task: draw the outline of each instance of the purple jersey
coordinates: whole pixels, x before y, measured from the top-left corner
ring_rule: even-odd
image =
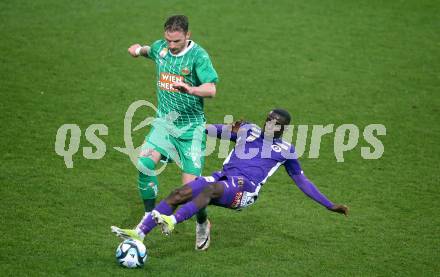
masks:
[[[236,145],[224,162],[222,171],[222,174],[230,176],[244,176],[252,182],[256,184],[264,184],[271,175],[282,165],[284,165],[290,177],[303,173],[296,157],[294,146],[289,143],[284,141],[280,138],[271,139],[265,139],[260,128],[255,124],[242,124],[238,133],[229,132],[229,137],[225,137],[227,125],[211,125],[216,127],[217,138],[229,139],[236,142]]]
[[[253,124],[246,123],[241,125],[238,134],[230,131],[231,126],[225,125],[209,125],[214,126],[217,138],[228,139],[237,143],[224,162],[223,168],[220,172],[216,172],[213,176],[217,178],[220,176],[243,176],[250,181],[251,186],[246,188],[252,197],[245,200],[241,204],[253,203],[256,199],[260,186],[264,184],[271,175],[283,164],[288,174],[302,192],[314,200],[327,208],[331,208],[334,204],[324,196],[304,174],[297,159],[294,146],[286,142],[279,138],[265,138],[261,128]],[[208,134],[211,135],[210,131],[208,126]]]
[[[210,128],[215,127],[215,137],[235,141],[236,145],[224,162],[222,170],[214,173],[210,176],[197,178],[186,185],[191,187],[192,194],[191,200],[179,208],[174,215],[177,222],[181,222],[193,216],[199,209],[193,200],[207,187],[214,183],[223,185],[223,193],[220,197],[211,199],[209,204],[234,209],[240,209],[251,205],[256,202],[261,187],[267,180],[280,166],[284,165],[289,175],[303,193],[330,210],[334,204],[324,196],[304,174],[296,157],[294,146],[280,139],[272,139],[266,138],[258,126],[251,124],[242,124],[238,133],[229,132],[230,126],[218,124],[214,125],[208,125],[207,130],[208,135],[212,135]],[[150,214],[142,223],[140,228],[145,235],[156,225]],[[173,214],[173,209],[163,200],[154,210],[167,215]]]

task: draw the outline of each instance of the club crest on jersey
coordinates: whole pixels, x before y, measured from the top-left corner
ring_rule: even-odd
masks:
[[[182,75],[189,75],[190,73],[190,69],[188,67],[184,67],[181,71]]]
[[[288,150],[290,146],[290,144],[286,143],[276,143],[278,146],[285,150]]]
[[[248,142],[252,142],[258,137],[251,135],[247,137],[246,140]]]
[[[273,145],[275,144],[271,145],[272,150],[279,153],[280,151],[281,153],[281,148],[277,145]]]
[[[159,56],[162,58],[164,58],[166,55],[168,51],[168,48],[164,48],[160,51]]]
[[[207,176],[205,177],[201,177],[204,178],[206,182],[211,182],[209,183],[215,182],[215,178],[211,176]]]

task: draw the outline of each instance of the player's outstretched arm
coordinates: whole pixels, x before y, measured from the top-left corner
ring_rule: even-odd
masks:
[[[128,49],[129,54],[133,57],[136,57],[143,56],[147,57],[150,51],[150,46],[142,46],[139,44],[132,44]]]
[[[177,83],[173,83],[173,87],[181,92],[205,98],[210,98],[215,97],[216,93],[216,87],[215,83],[205,83],[199,86],[195,87],[193,87],[183,82],[175,82]]]
[[[244,122],[243,120],[238,120],[231,124],[206,124],[206,127],[205,132],[208,136],[212,137],[216,137],[219,139],[227,139],[232,141],[236,141],[238,132],[240,127]]]
[[[296,184],[301,191],[309,197],[329,210],[335,212],[343,214],[347,216],[348,214],[348,207],[344,205],[336,204],[332,203],[325,195],[321,193],[315,185],[304,175],[299,163],[296,159],[288,159],[285,163],[285,167],[288,174]]]
[[[348,207],[344,205],[336,204],[332,203],[325,195],[321,193],[315,185],[303,174],[300,174],[291,176],[295,182],[302,192],[318,203],[324,206],[329,210],[335,212],[343,214],[348,217]]]

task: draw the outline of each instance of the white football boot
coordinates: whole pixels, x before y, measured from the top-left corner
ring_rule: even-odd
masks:
[[[209,220],[206,220],[204,223],[200,224],[196,222],[196,240],[195,249],[201,251],[207,250],[210,244],[210,234],[211,224]]]

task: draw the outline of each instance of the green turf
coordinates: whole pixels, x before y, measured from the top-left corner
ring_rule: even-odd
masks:
[[[439,215],[440,67],[440,4],[433,0],[389,1],[260,1],[256,0],[230,1],[77,1],[0,1],[0,45],[1,133],[0,196],[0,271],[2,276],[171,276],[373,276],[405,275],[410,276],[434,276],[439,274],[440,219]],[[127,53],[128,46],[136,42],[149,43],[161,37],[163,20],[175,12],[189,15],[194,39],[209,52],[221,79],[217,97],[205,103],[209,122],[221,122],[225,113],[260,123],[272,107],[279,106],[291,110],[296,124],[335,124],[354,123],[362,129],[368,124],[379,123],[387,127],[387,135],[380,138],[385,147],[384,155],[378,160],[361,159],[360,147],[369,145],[362,139],[355,149],[345,154],[345,163],[337,163],[333,153],[333,134],[323,137],[319,159],[308,159],[308,147],[301,161],[305,172],[331,200],[348,204],[352,210],[349,218],[330,213],[304,196],[281,170],[266,184],[256,205],[240,213],[213,207],[208,210],[213,223],[211,248],[205,254],[193,251],[194,221],[179,225],[176,234],[166,239],[156,229],[146,241],[151,256],[145,269],[131,271],[120,268],[113,258],[118,241],[109,231],[109,225],[134,226],[143,212],[136,187],[136,172],[126,156],[114,150],[113,146],[123,146],[123,122],[125,111],[132,102],[139,99],[155,100],[153,63],[147,61],[131,59]],[[89,124],[100,123],[108,125],[109,135],[101,137],[107,145],[107,154],[101,160],[85,160],[81,150],[73,157],[74,169],[68,169],[54,150],[56,130],[64,123],[77,123],[83,132],[80,147],[90,146],[83,134]],[[164,197],[180,180],[177,168],[172,164],[161,177],[160,197]],[[220,167],[222,160],[213,155],[207,159],[206,174]],[[134,133],[136,144],[141,142],[146,130]]]

